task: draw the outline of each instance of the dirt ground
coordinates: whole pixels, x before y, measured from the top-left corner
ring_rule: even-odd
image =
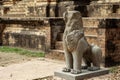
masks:
[[[0,52],[0,66],[4,67],[10,65],[11,64],[18,63],[22,62],[29,61],[34,58],[31,57],[29,57],[22,55],[21,55],[14,53],[8,53]]]
[[[35,80],[33,79],[38,80],[40,79],[45,80],[53,80],[54,71],[56,70],[60,70],[65,64],[63,62],[55,60],[47,59],[48,58],[29,57],[26,56],[13,53],[4,53],[0,52],[0,80]],[[51,79],[48,78],[53,78]]]
[[[31,64],[31,65],[36,63],[34,62],[32,63],[33,58],[34,59],[38,59],[36,58],[30,57],[22,55],[21,55],[14,53],[6,53],[0,52],[0,69],[2,70],[3,67],[5,67],[9,66],[13,64],[17,64],[15,63],[19,64],[20,63],[21,64],[22,62],[22,65],[27,62],[30,62]],[[86,79],[89,80],[120,80],[120,69],[117,70],[119,71],[114,74],[113,75],[109,74],[98,77],[90,78],[92,79]],[[52,65],[54,61],[57,61],[55,60],[53,61],[49,60],[42,63],[49,64],[51,61],[52,63]],[[65,64],[61,64],[57,63],[55,65],[63,66]],[[37,62],[36,64],[38,65],[39,63],[39,68],[41,65],[40,64],[43,62]],[[115,76],[118,75],[118,79],[115,79],[114,75]],[[62,80],[60,79],[53,79],[56,80]],[[112,76],[114,77],[110,79],[111,76]],[[51,71],[53,71],[52,68]],[[51,66],[54,67],[56,66]],[[41,68],[38,69],[40,70]],[[119,76],[118,74],[119,72]],[[44,68],[44,65],[43,66]]]

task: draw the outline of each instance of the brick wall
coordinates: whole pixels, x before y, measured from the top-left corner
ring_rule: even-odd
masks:
[[[112,61],[116,62],[120,62],[120,28],[115,28],[117,29],[107,29],[106,32],[106,42],[104,43],[106,43],[105,47],[106,55],[106,59],[110,59]]]
[[[83,22],[85,30],[85,34],[89,43],[92,44],[90,43],[96,44],[101,47],[103,54],[102,53],[103,57],[103,61],[105,62],[105,66],[110,66],[120,62],[120,24],[119,26],[120,22],[120,19],[114,18],[110,18],[112,19],[108,18],[103,19],[101,18],[83,18]]]
[[[50,32],[51,34],[50,29],[50,27],[48,23],[47,24],[45,23],[41,25],[42,24],[37,24],[36,26],[36,23],[31,23],[29,24],[7,24],[5,29],[3,33],[3,45],[12,46],[25,48],[32,49],[40,50],[44,51],[48,51],[50,48],[50,39],[51,41],[50,36]]]

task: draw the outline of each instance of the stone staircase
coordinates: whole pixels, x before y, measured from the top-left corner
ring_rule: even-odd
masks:
[[[27,15],[28,13],[28,6],[35,6],[35,1],[37,0],[23,0],[17,3],[11,7],[10,6],[10,10],[7,14],[7,15],[4,16],[15,17],[21,17],[22,16],[23,17]]]
[[[14,5],[9,9],[11,10],[7,13],[8,14],[4,16],[7,16],[12,17],[10,16],[15,17],[26,17],[30,16],[30,18],[32,13],[32,17],[38,16],[36,12],[38,12],[36,11],[40,9],[35,10],[37,9],[35,8],[39,6],[46,5],[44,6],[45,8],[47,4],[47,0],[23,0],[21,1],[15,5]],[[42,17],[47,17],[45,16],[39,16]],[[42,13],[41,12],[41,14],[42,14]],[[45,13],[44,12],[44,14],[45,14]]]
[[[14,0],[16,1],[10,0],[1,0],[0,3],[0,10],[1,16],[5,14],[7,14],[7,12],[9,12],[10,7],[13,7],[11,6],[16,5],[16,3],[20,3],[18,2],[22,0]]]
[[[76,9],[82,12],[83,18],[83,22],[85,31],[85,35],[89,43],[96,44],[101,47],[103,53],[102,55],[104,59],[103,58],[103,63],[105,63],[105,66],[110,66],[120,62],[120,44],[120,37],[119,39],[120,31],[120,0],[112,1],[105,2],[101,0],[102,1],[95,2],[91,2],[91,4],[87,5],[78,6]],[[63,54],[62,39],[62,35],[64,35],[60,33],[61,36],[59,38],[56,42],[55,49],[50,52],[49,56],[53,59],[60,59],[64,60]],[[86,13],[88,14],[85,14]],[[113,47],[110,47],[111,46]]]
[[[99,45],[102,49],[103,53],[103,57],[106,57],[111,58],[112,56],[112,60],[115,61],[119,62],[120,61],[119,57],[120,43],[119,34],[120,36],[120,0],[91,0],[91,2],[85,3],[83,0],[83,4],[80,2],[81,0],[73,2],[74,1],[63,1],[59,2],[59,4],[56,3],[56,0],[51,0],[51,2],[49,2],[46,0],[23,0],[18,3],[10,8],[10,10],[6,16],[13,17],[46,17],[48,12],[49,14],[48,18],[49,17],[53,17],[56,18],[55,13],[56,15],[56,10],[58,10],[58,17],[62,17],[62,15],[66,10],[66,6],[70,6],[71,5],[75,6],[75,9],[80,11],[83,17],[83,22],[85,30],[85,36],[86,36],[89,43],[91,43]],[[62,45],[62,40],[63,32],[60,32],[57,37],[57,39],[55,43],[55,48],[51,50],[50,54],[46,55],[49,57],[55,59],[60,59],[64,60],[64,58],[63,53],[64,53]],[[111,47],[109,47],[109,45],[114,45]],[[55,8],[58,7],[58,9]],[[106,63],[108,63],[107,61]],[[112,42],[109,42],[110,41]],[[110,63],[110,60],[109,61]]]
[[[75,6],[77,5],[76,9],[80,11],[81,11],[81,12],[84,18],[85,17],[116,17],[120,16],[120,6],[119,2],[120,4],[119,0],[111,1],[113,0],[106,0],[106,1],[104,0],[92,1],[88,4],[87,5],[79,3],[81,2],[79,1],[75,1],[75,3],[72,1],[60,1],[58,5],[56,0],[51,0],[51,2],[49,2],[46,0],[23,0],[19,2],[15,5],[10,8],[10,10],[7,15],[13,16],[14,17],[18,15],[19,16],[31,16],[31,14],[33,14],[32,16],[46,17],[47,15],[46,13],[48,7],[49,9],[49,17],[55,17],[55,13],[56,13],[55,9],[58,10],[58,16],[61,17],[62,17],[63,12],[66,10],[66,6],[75,5]],[[58,9],[55,8],[58,7]]]
[[[3,5],[6,6],[12,6],[13,5],[13,1],[9,0],[2,0]]]
[[[85,36],[86,36],[89,43],[91,43],[99,45],[99,42],[98,39],[99,41],[98,36],[98,25],[100,25],[96,23],[98,23],[97,20],[93,19],[89,18],[91,19],[85,18],[83,18],[84,28],[85,32]],[[62,39],[63,35],[63,31],[62,33],[59,33],[57,37],[55,45],[55,49],[52,49],[50,52],[47,56],[48,57],[53,59],[57,59],[64,60],[64,56],[63,45]],[[90,24],[92,25],[88,25],[88,23]]]
[[[120,54],[119,55],[120,51],[120,37],[119,39],[120,31],[120,27],[119,22],[120,24],[120,19],[118,18],[99,18],[95,17],[97,18],[83,18],[84,27],[85,31],[85,35],[87,39],[90,44],[95,44],[101,47],[103,54],[102,53],[103,59],[103,63],[105,63],[105,66],[109,66],[117,64],[120,60],[120,56],[119,58]],[[64,53],[62,43],[63,45],[62,40],[63,33],[59,33],[57,40],[56,39],[55,49],[52,49],[50,53],[50,54],[47,55],[47,57],[54,59],[64,60]],[[105,24],[101,24],[101,21],[105,22],[103,23]],[[113,22],[115,21],[116,23]],[[116,25],[118,26],[113,26]],[[112,64],[113,62],[114,64]]]
[[[16,16],[20,17],[21,16],[25,16],[26,14],[26,3],[22,1],[20,1],[20,2],[10,8],[10,10],[7,14],[7,15],[4,16],[8,16],[12,17]],[[30,0],[30,1],[31,1],[32,0]]]

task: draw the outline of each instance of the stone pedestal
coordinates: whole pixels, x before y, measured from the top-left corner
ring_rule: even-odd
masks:
[[[59,71],[57,71],[53,74],[56,76],[62,78],[66,80],[81,80],[90,78],[102,75],[108,74],[109,72],[109,70],[107,69],[100,69],[102,70],[92,71],[83,70],[81,74],[73,74],[65,72]]]

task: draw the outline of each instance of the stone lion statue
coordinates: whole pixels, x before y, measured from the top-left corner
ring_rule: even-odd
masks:
[[[63,37],[63,45],[65,53],[66,67],[62,70],[65,72],[71,72],[72,74],[76,74],[81,73],[81,68],[86,69],[94,71],[94,70],[98,70],[100,69],[100,65],[102,58],[102,52],[100,48],[96,45],[92,45],[88,44],[88,43],[84,35],[84,32],[82,18],[80,12],[76,11],[66,11],[68,12],[64,13],[64,17],[66,24],[66,26]],[[82,62],[82,58],[84,60],[85,66],[81,66]]]

